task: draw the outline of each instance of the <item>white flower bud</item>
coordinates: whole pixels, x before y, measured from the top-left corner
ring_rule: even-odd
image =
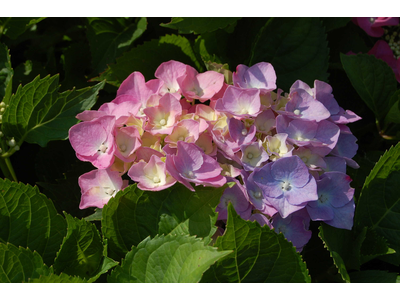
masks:
[[[17,145],[15,145],[14,150],[17,151],[21,148]]]
[[[15,147],[16,143],[14,138],[12,138],[12,139],[8,141],[8,145],[11,147]]]

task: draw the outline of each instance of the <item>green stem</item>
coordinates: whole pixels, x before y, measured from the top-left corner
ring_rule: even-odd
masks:
[[[16,182],[18,182],[15,172],[12,165],[9,157],[7,157],[6,159],[5,157],[5,162],[11,175],[13,180]]]
[[[11,174],[7,165],[4,159],[0,158],[0,167],[4,177],[9,179],[12,180],[13,180],[12,174]]]

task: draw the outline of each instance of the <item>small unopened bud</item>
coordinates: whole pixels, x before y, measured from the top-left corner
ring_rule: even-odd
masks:
[[[5,110],[5,108],[3,107],[0,108],[0,113],[3,114]]]
[[[8,145],[11,147],[15,147],[16,143],[14,138],[12,138],[12,139],[8,141]]]
[[[15,145],[14,148],[15,151],[17,151],[21,148],[17,145]]]
[[[0,153],[2,153],[2,149],[0,147]]]
[[[3,132],[0,131],[0,137],[3,137],[4,136]]]
[[[3,102],[0,103],[0,108],[2,108],[6,107],[6,104]]]

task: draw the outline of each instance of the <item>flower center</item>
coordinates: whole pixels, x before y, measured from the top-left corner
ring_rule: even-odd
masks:
[[[178,140],[180,141],[184,141],[185,138],[183,136],[179,136]]]
[[[112,196],[115,192],[115,189],[113,189],[109,187],[105,187],[103,188],[105,193],[108,195]]]
[[[123,144],[119,146],[121,152],[125,152],[127,148],[128,147],[124,144]]]
[[[289,182],[286,182],[284,181],[281,187],[283,189],[281,190],[288,191],[291,189],[291,186]]]
[[[326,195],[322,194],[320,195],[319,196],[318,201],[321,203],[323,203],[327,201],[328,199],[328,197]]]
[[[161,119],[159,123],[160,123],[161,127],[162,126],[166,125],[166,120],[165,119]]]
[[[243,136],[247,135],[248,131],[245,129],[244,128],[241,132],[241,133]]]
[[[262,195],[260,191],[256,191],[258,192],[254,193],[254,197],[258,199],[262,197]]]
[[[108,147],[103,144],[101,144],[98,150],[99,151],[103,153],[105,153],[108,148]]]
[[[248,159],[252,159],[253,158],[253,154],[252,153],[248,153],[247,156]]]
[[[160,183],[160,181],[161,181],[159,177],[155,176],[153,178],[153,182],[156,183]]]
[[[299,115],[300,115],[300,111],[301,110],[297,109],[295,111],[294,109],[294,114]]]
[[[185,174],[185,177],[190,178],[194,178],[194,173],[190,170],[191,171],[187,171]]]

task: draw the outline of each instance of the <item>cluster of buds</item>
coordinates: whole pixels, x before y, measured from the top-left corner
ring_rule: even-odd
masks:
[[[0,124],[2,121],[2,117],[5,111],[7,105],[3,102],[1,102],[0,105]]]
[[[392,30],[385,29],[385,39],[388,43],[389,46],[393,52],[396,59],[400,58],[400,36],[399,34],[400,30],[400,26],[397,26],[393,28],[389,28]]]
[[[324,82],[316,80],[313,88],[298,79],[287,94],[277,88],[275,71],[271,64],[263,62],[251,66],[239,65],[232,75],[232,84],[227,83],[223,74],[213,71],[198,73],[194,68],[176,61],[168,61],[160,65],[155,72],[156,79],[146,81],[141,72],[133,72],[119,87],[116,98],[109,103],[105,103],[96,111],[84,111],[76,116],[82,121],[69,130],[70,142],[80,160],[91,162],[97,169],[82,175],[79,179],[82,195],[80,208],[102,207],[120,190],[124,189],[129,183],[120,177],[125,173],[143,190],[158,191],[179,183],[194,191],[196,185],[222,187],[228,182],[236,183],[226,188],[217,207],[218,219],[223,222],[227,217],[227,204],[231,202],[236,211],[243,219],[256,221],[284,234],[300,252],[310,238],[309,220],[318,220],[339,228],[352,229],[354,213],[354,190],[350,186],[351,179],[346,173],[346,165],[357,168],[357,163],[352,159],[357,150],[356,139],[347,124],[361,119],[356,114],[339,106],[333,95],[331,86]]]

